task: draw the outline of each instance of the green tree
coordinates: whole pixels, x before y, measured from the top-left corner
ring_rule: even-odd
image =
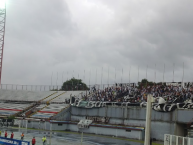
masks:
[[[145,87],[149,86],[147,85],[153,86],[155,84],[152,82],[150,82],[146,79],[142,79],[141,82],[138,82],[139,88],[142,88],[142,86]]]
[[[66,81],[67,82],[64,82],[62,87],[61,90],[66,90],[64,91],[73,90],[88,90],[89,89],[85,83],[83,83],[81,79],[75,79],[74,77],[72,78],[71,79]]]

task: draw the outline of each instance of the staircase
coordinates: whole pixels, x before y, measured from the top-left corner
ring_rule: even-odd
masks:
[[[44,98],[38,102],[41,102],[46,99],[57,93],[58,92],[54,92],[54,93],[50,95],[45,98]]]
[[[27,117],[30,117],[42,110],[49,106],[51,101],[56,98],[64,94],[65,93],[67,92],[64,92],[51,99],[46,102],[47,105],[41,109],[39,110],[38,110]],[[48,98],[57,93],[57,92],[54,93],[45,98],[40,101],[42,101]]]
[[[55,97],[47,101],[47,103],[49,103],[56,98],[66,93],[67,92],[64,92]]]

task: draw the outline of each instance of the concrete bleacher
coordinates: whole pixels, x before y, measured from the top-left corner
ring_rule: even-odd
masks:
[[[6,90],[0,89],[0,116],[8,116],[16,114],[17,115],[23,115],[27,117],[38,118],[49,118],[53,116],[59,112],[67,106],[66,101],[66,99],[70,99],[70,96],[81,97],[79,96],[84,95],[87,93],[84,91],[36,91],[16,90]]]
[[[79,97],[82,95],[80,94],[85,94],[85,91],[68,91],[58,97],[53,99],[52,101],[51,99],[51,103],[54,102],[65,102],[65,99],[70,99],[71,94],[73,96]]]
[[[62,109],[67,107],[69,105],[67,104],[51,104],[45,107],[41,106],[43,109],[40,110],[36,113],[31,116],[31,118],[46,118],[44,119],[49,118],[53,116],[62,110]]]
[[[44,99],[43,101],[47,102],[48,101],[49,101],[58,97],[64,93],[66,92],[64,91],[59,91],[55,93],[49,97]]]
[[[20,101],[37,101],[41,100],[54,93],[53,91],[31,91],[15,90],[0,90],[0,100]]]
[[[18,104],[12,103],[0,103],[0,115],[4,116],[8,116],[13,115],[21,111],[23,111],[23,110],[31,105],[30,103],[28,104],[22,104],[16,103]]]

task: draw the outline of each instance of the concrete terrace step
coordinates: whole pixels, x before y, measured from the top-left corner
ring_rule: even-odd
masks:
[[[2,90],[1,88],[0,93],[0,100],[21,101],[40,101],[49,96],[53,94],[53,91],[32,91],[16,90]]]
[[[50,102],[60,96],[66,93],[67,92],[63,92],[53,98],[47,101]]]

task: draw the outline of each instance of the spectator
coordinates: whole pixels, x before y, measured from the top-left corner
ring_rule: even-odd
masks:
[[[24,138],[24,133],[22,133],[21,135],[21,139],[23,142]]]
[[[10,138],[13,139],[14,135],[14,133],[12,131]]]
[[[47,144],[46,143],[46,139],[45,135],[42,139],[43,145]]]
[[[7,138],[8,134],[6,129],[5,132],[5,138]]]
[[[35,145],[36,141],[35,137],[33,137],[32,141],[32,145]]]
[[[193,92],[192,94],[193,87],[191,86],[187,87],[189,88],[184,88],[181,86],[174,86],[170,85],[168,86],[160,84],[154,84],[153,86],[147,85],[146,87],[142,86],[141,88],[134,87],[134,85],[132,86],[128,86],[124,84],[121,84],[120,87],[117,83],[115,86],[109,87],[108,87],[103,90],[98,89],[98,91],[94,86],[90,93],[89,94],[91,95],[87,96],[82,96],[82,100],[83,99],[86,101],[100,101],[119,102],[125,102],[138,103],[142,102],[147,101],[147,96],[148,94],[152,94],[154,98],[158,97],[162,97],[166,101],[169,103],[175,102],[176,103],[181,103],[187,100],[193,100]]]

